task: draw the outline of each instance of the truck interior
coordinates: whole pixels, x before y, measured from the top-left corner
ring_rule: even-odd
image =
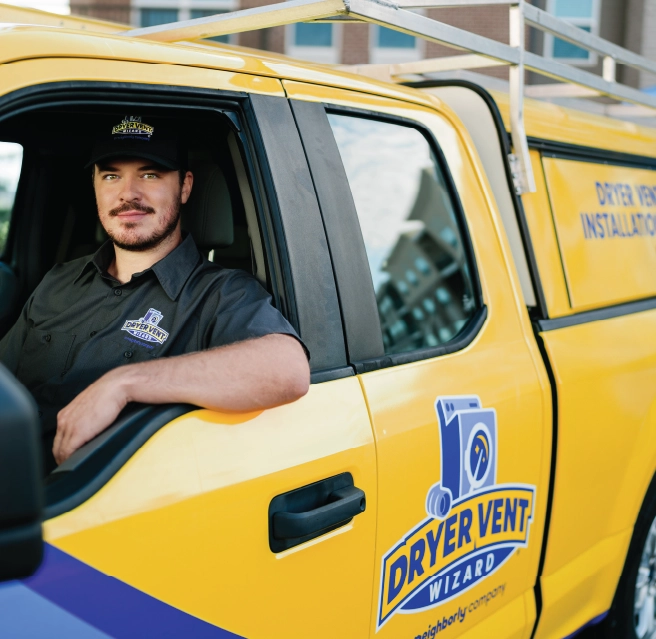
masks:
[[[120,121],[128,111],[176,127],[183,132],[189,154],[189,168],[194,174],[193,193],[181,212],[183,230],[191,234],[202,254],[210,260],[228,268],[242,269],[254,275],[271,291],[271,280],[256,203],[257,197],[243,141],[238,138],[235,112],[227,114],[216,109],[198,110],[170,107],[140,107],[116,100],[102,105],[76,104],[58,104],[23,110],[0,121],[0,339],[9,330],[32,292],[53,265],[91,255],[108,239],[98,220],[90,169],[85,168],[93,142],[98,133],[98,122]],[[51,515],[68,510],[98,490],[153,433],[176,417],[195,408],[187,405],[144,406],[129,405],[111,428],[81,449],[46,478],[46,503]]]
[[[5,175],[0,175],[0,181],[10,182],[10,172],[20,174],[11,209],[8,192],[5,212],[6,242],[0,254],[0,336],[4,335],[13,323],[30,294],[53,265],[92,254],[108,239],[97,217],[90,170],[84,168],[100,123],[123,117],[132,106],[116,106],[102,108],[54,107],[25,112],[4,120],[0,125],[0,139],[5,150]],[[222,114],[203,114],[152,109],[142,115],[181,125],[189,151],[189,167],[195,176],[192,195],[182,211],[182,227],[192,235],[202,253],[209,259],[228,268],[239,268],[256,275],[266,287],[267,276],[255,202],[238,143],[229,119]]]

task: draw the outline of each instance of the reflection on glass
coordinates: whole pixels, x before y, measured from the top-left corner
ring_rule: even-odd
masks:
[[[21,169],[23,152],[22,145],[11,143],[0,142],[0,255],[4,252],[9,226],[10,219]]]
[[[453,339],[464,326],[474,309],[472,286],[453,205],[441,171],[427,141],[419,131],[410,127],[357,117],[330,114],[329,118],[349,180],[360,222],[377,299],[386,353],[398,353],[438,345]]]

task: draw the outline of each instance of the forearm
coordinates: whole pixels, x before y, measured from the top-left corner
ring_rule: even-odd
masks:
[[[126,402],[159,403],[181,402],[224,411],[244,411],[264,409],[294,401],[307,392],[309,381],[309,368],[302,347],[294,338],[284,335],[271,335],[264,337],[206,351],[118,368],[109,374],[122,389]]]

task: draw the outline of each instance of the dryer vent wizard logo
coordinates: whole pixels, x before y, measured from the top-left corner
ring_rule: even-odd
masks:
[[[383,556],[377,627],[377,631],[396,613],[414,613],[436,607],[460,595],[498,570],[518,548],[527,546],[534,505],[535,486],[520,484],[497,484],[497,427],[495,410],[481,407],[480,399],[476,396],[438,397],[435,407],[440,428],[442,481],[430,487],[426,500],[427,518],[422,521]]]
[[[150,308],[146,314],[138,320],[127,320],[121,330],[125,331],[137,338],[146,342],[163,344],[167,340],[169,333],[158,326],[159,322],[163,319],[162,313],[154,308]]]

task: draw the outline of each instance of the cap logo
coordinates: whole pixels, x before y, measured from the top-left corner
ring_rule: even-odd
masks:
[[[134,139],[140,139],[145,141],[149,141],[154,131],[154,127],[150,125],[143,123],[140,116],[126,116],[123,120],[112,128],[112,135],[115,140]]]

